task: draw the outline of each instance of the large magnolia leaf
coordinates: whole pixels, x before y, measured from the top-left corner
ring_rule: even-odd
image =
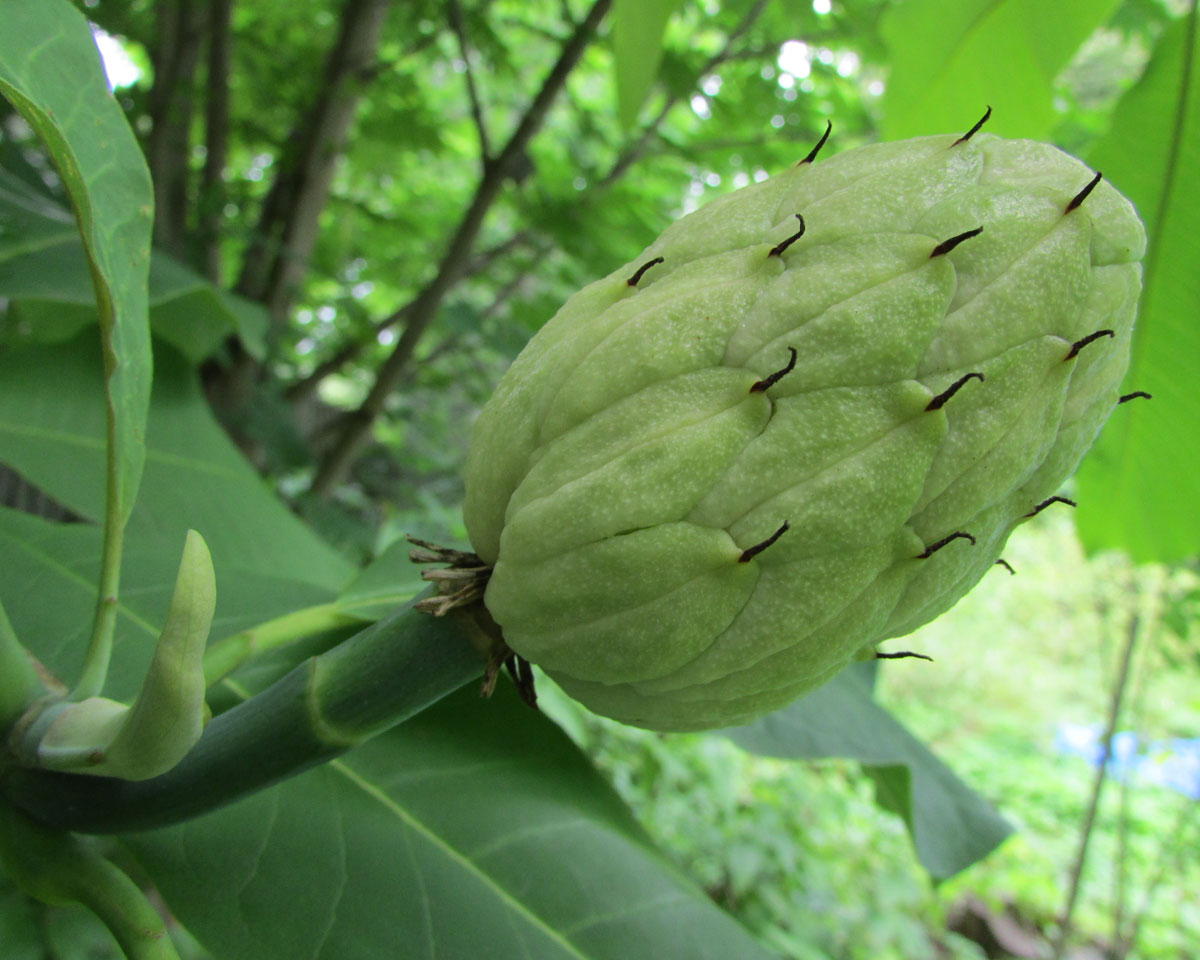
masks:
[[[143,156],[118,104],[111,96],[87,20],[66,0],[0,0],[0,94],[10,100],[48,147],[70,197],[91,268],[101,324],[105,334],[105,380],[114,428],[111,440],[115,465],[112,481],[115,508],[122,522],[132,510],[144,464],[144,432],[152,378],[146,295],[152,209],[151,183]]]
[[[660,859],[632,824],[629,815],[558,729],[505,694],[487,704],[472,690],[443,710],[422,717],[343,759],[187,825],[128,838],[176,914],[220,959],[365,956],[495,955],[500,956],[625,957],[649,948],[656,956],[766,957],[746,933]],[[89,524],[58,524],[0,509],[0,539],[7,562],[0,595],[23,640],[53,671],[69,675],[80,652],[100,549],[99,529]],[[128,697],[148,659],[167,601],[179,545],[139,517],[141,506],[130,526],[109,693]],[[15,395],[42,399],[19,439],[36,433],[41,447],[17,443],[19,467],[29,466],[58,497],[73,492],[44,460],[56,439],[64,456],[59,472],[89,465],[87,435],[39,426],[50,403],[47,368],[69,373],[59,384],[89,379],[86,343],[11,352],[0,361],[0,410],[10,385]],[[218,561],[218,627],[223,632],[325,598],[314,585],[262,575],[251,562],[231,573]],[[191,457],[180,463],[158,444],[159,414],[169,415],[180,393],[191,445],[205,444],[199,396],[181,386],[191,381],[179,361],[159,364],[160,388],[168,392],[154,404],[144,501],[169,495],[158,485],[190,485]],[[252,502],[263,491],[257,478],[240,474],[222,479],[221,495]],[[264,528],[277,565],[290,546]],[[16,417],[0,418],[7,450]],[[211,534],[217,542],[231,535],[218,523]],[[214,465],[230,469],[228,457],[216,455]]]
[[[1012,830],[990,803],[966,785],[872,697],[871,688],[860,668],[843,671],[838,677],[789,706],[747,726],[726,731],[732,740],[753,753],[784,758],[846,757],[860,761],[876,783],[879,803],[904,819],[922,863],[934,878],[948,878],[990,853]]]
[[[339,610],[364,620],[376,620],[399,605],[409,600],[428,585],[421,578],[421,568],[408,559],[411,546],[405,539],[393,543],[359,573],[339,595],[337,603]]]
[[[256,584],[265,579],[306,583],[334,593],[351,577],[353,568],[284,507],[226,437],[211,415],[190,368],[174,351],[160,349],[152,412],[147,428],[148,452],[142,495],[126,534],[129,541],[161,543],[177,554],[188,528],[198,530],[210,545],[219,582],[230,572],[245,571]],[[69,343],[51,347],[25,346],[0,353],[0,460],[74,512],[93,521],[103,516],[104,416],[96,399],[102,381],[95,336],[89,331]],[[174,577],[174,564],[162,572],[164,581]]]
[[[125,837],[125,842],[154,880],[175,915],[221,960],[474,957],[571,958],[765,958],[770,955],[657,854],[607,785],[555,725],[521,704],[505,683],[491,702],[469,689],[327,766],[216,813],[173,828]]]
[[[76,674],[82,661],[96,595],[95,585],[101,550],[101,530],[89,524],[55,524],[27,514],[0,508],[0,553],[4,558],[4,575],[0,580],[0,599],[24,645],[55,674],[66,679]],[[124,566],[125,589],[119,601],[114,652],[105,693],[123,700],[136,694],[152,654],[165,613],[183,542],[138,534],[127,541]],[[308,583],[289,580],[244,566],[228,565],[217,568],[217,613],[213,627],[212,640],[300,607],[330,598],[330,593]]]
[[[554,724],[523,706],[505,685],[493,701],[482,701],[473,688],[331,764],[185,825],[126,837],[177,917],[221,960],[446,956],[755,958],[767,954],[654,852],[622,805]],[[85,569],[99,561],[99,531],[86,524],[62,525],[0,509],[0,549],[11,559],[0,593],[34,652],[57,672],[72,661],[80,639],[72,633],[95,599],[94,586]],[[171,585],[160,569],[168,557],[152,544],[145,549],[133,538],[126,573],[112,674],[120,688],[131,687],[150,652]],[[243,596],[220,606],[230,627],[254,615],[256,598]],[[257,610],[288,600],[258,583]]]
[[[15,175],[0,167],[0,295],[11,301],[7,318],[9,327],[38,342],[51,343],[72,338],[84,327],[97,324],[98,316],[90,267],[71,213]],[[268,319],[263,308],[219,288],[158,250],[151,257],[149,272],[149,319],[154,334],[180,350],[194,365],[206,358],[231,334],[237,334],[252,355],[261,356]]]
[[[1200,404],[1195,385],[1200,374],[1200,238],[1195,229],[1200,203],[1200,71],[1195,64],[1200,38],[1195,3],[1190,16],[1175,23],[1163,36],[1144,76],[1118,105],[1109,133],[1088,156],[1089,161],[1134,201],[1147,225],[1149,240],[1142,299],[1126,390],[1151,392],[1153,398],[1117,408],[1079,474],[1081,506],[1077,519],[1085,545],[1092,550],[1122,548],[1139,561],[1174,562],[1200,553],[1200,447],[1195,443]]]
[[[1059,119],[1053,108],[1053,84],[1056,76],[1096,27],[1106,21],[1120,4],[1117,0],[904,0],[890,8],[880,28],[891,53],[891,69],[884,98],[883,135],[889,139],[965,130],[990,103],[994,111],[987,130],[1006,136],[1046,139]]]

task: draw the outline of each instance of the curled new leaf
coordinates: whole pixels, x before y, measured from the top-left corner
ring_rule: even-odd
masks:
[[[130,707],[101,697],[52,706],[30,732],[37,737],[36,763],[48,768],[137,780],[154,777],[174,767],[199,739],[206,720],[205,684],[202,660],[215,606],[215,582],[210,553],[200,534],[189,530],[167,617],[148,671],[136,701]]]

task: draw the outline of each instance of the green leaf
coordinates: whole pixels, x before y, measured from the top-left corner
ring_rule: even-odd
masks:
[[[98,324],[96,300],[88,261],[71,213],[14,175],[0,167],[0,294],[12,301],[10,327],[26,326],[29,338],[44,343],[60,342],[76,335],[83,327]],[[237,334],[253,357],[262,357],[268,316],[262,307],[217,287],[161,251],[152,251],[149,272],[149,313],[152,332],[181,351],[194,364],[200,364],[231,334]]]
[[[639,110],[657,77],[663,49],[663,39],[667,23],[679,4],[679,0],[616,0],[612,32],[613,52],[617,86],[619,120],[626,129],[632,128],[636,122]]]
[[[51,957],[66,960],[127,960],[110,933],[91,912],[77,905],[49,907],[33,900],[20,891],[0,870],[0,942],[4,949],[4,960],[46,960]]]
[[[986,129],[1005,136],[1047,139],[1058,119],[1053,106],[1053,81],[1085,39],[1117,9],[1120,0],[1062,0],[1050,4],[1039,0],[905,0],[889,9],[880,30],[891,51],[891,69],[883,102],[884,114],[882,132],[885,139],[964,131],[991,105],[994,111]]]
[[[130,521],[123,564],[125,590],[118,605],[117,644],[106,694],[125,701],[138,691],[167,608],[181,541],[189,528],[203,530],[213,555],[218,601],[212,632],[213,641],[298,609],[329,602],[352,573],[351,566],[318,539],[273,496],[212,419],[191,370],[178,355],[163,350],[149,425],[149,450],[143,494]],[[70,343],[53,347],[21,346],[0,354],[0,460],[86,519],[102,510],[98,487],[103,468],[103,420],[92,399],[101,376],[93,332]],[[16,511],[0,511],[0,553],[5,559],[0,596],[17,635],[58,677],[73,677],[82,661],[101,548],[101,530],[89,523],[57,525]]]
[[[337,602],[339,610],[364,620],[378,619],[409,600],[428,585],[421,578],[421,568],[409,559],[410,544],[403,539],[392,544],[356,576],[339,595]]]
[[[78,670],[86,645],[88,617],[96,599],[95,573],[100,563],[101,533],[91,524],[56,524],[21,512],[0,508],[0,553],[4,558],[4,575],[0,580],[0,599],[29,649],[55,676],[70,677]],[[116,642],[106,695],[127,701],[137,694],[152,657],[170,599],[174,568],[178,563],[178,547],[143,533],[128,539],[124,567],[125,590],[117,606]],[[307,583],[283,579],[232,563],[215,567],[218,600],[212,635],[227,635],[271,617],[329,597],[330,593]]]
[[[660,857],[613,793],[559,729],[520,703],[505,683],[492,701],[482,701],[475,690],[466,690],[341,759],[226,809],[173,828],[129,836],[123,840],[149,873],[174,914],[221,960],[289,960],[302,954],[328,960],[356,957],[670,958],[765,958],[770,955]]]
[[[325,601],[350,578],[354,569],[285,508],[227,438],[210,413],[190,366],[172,350],[161,349],[148,435],[147,465],[141,500],[130,521],[126,538],[176,556],[164,562],[161,578],[169,584],[177,562],[177,551],[189,528],[201,532],[212,552],[221,600],[214,628],[214,639],[221,634],[224,602],[229,590],[241,597],[276,582],[306,583],[321,589],[298,606]],[[0,462],[5,462],[46,493],[85,518],[95,520],[103,515],[104,419],[95,399],[101,376],[93,331],[68,343],[51,347],[23,346],[0,353]],[[248,578],[245,583],[227,583],[231,573]],[[14,611],[9,609],[19,636],[23,636]],[[266,610],[254,623],[273,615]]]
[[[4,877],[0,869],[0,943],[4,943],[5,955],[8,960],[45,960],[46,948],[35,904]]]
[[[784,758],[846,757],[861,762],[875,782],[880,805],[902,817],[913,838],[919,858],[931,875],[940,880],[954,875],[991,852],[1012,830],[986,799],[970,789],[872,697],[869,685],[856,669],[849,669],[792,705],[747,726],[725,732],[732,740],[753,753]]]
[[[146,293],[152,211],[152,193],[148,169],[122,111],[107,88],[104,71],[87,20],[66,0],[0,0],[0,92],[11,101],[49,148],[70,197],[91,269],[104,337],[105,380],[113,426],[111,441],[116,465],[111,479],[115,522],[124,523],[132,509],[144,465],[144,433],[150,394],[151,360]]]
[[[1154,399],[1133,401],[1116,409],[1078,475],[1080,508],[1076,520],[1088,550],[1125,549],[1139,562],[1174,562],[1200,553],[1200,446],[1196,445],[1200,403],[1194,384],[1200,367],[1200,277],[1200,239],[1196,232],[1196,213],[1200,208],[1200,76],[1197,60],[1200,32],[1194,3],[1191,16],[1174,23],[1164,34],[1141,81],[1118,103],[1109,133],[1089,155],[1089,161],[1133,200],[1145,222],[1150,240],[1145,265],[1145,283],[1125,390],[1150,392]]]

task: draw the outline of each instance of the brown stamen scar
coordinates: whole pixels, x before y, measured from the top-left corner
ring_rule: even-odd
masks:
[[[1115,332],[1110,329],[1101,329],[1073,343],[1070,351],[1063,361],[1066,362],[1076,357],[1082,348],[1102,337],[1110,337],[1115,338]]]
[[[986,379],[981,372],[971,372],[961,377],[947,388],[947,389],[930,400],[925,409],[927,411],[938,410],[966,384],[970,379],[977,379],[982,382]]]
[[[1037,505],[1030,513],[1026,514],[1023,518],[1032,518],[1054,503],[1062,503],[1072,507],[1077,507],[1077,503],[1065,497],[1055,495],[1046,499]]]
[[[798,162],[797,166],[814,162],[818,154],[827,141],[830,135],[832,127],[831,121],[827,119],[827,126],[825,131],[817,143],[808,154],[802,160]]]
[[[630,286],[636,286],[640,280],[648,270],[654,266],[664,262],[664,258],[660,256],[650,260],[640,266],[632,276],[628,278],[627,283]]]
[[[802,214],[795,214],[796,218],[799,222],[799,228],[797,232],[774,247],[768,253],[768,257],[775,256],[781,256],[784,251],[792,244],[803,236],[806,228]]]
[[[1102,178],[1102,173],[1097,171],[1091,181],[1077,194],[1073,197],[1064,210],[1064,215],[1074,210],[1079,207],[1098,184]]]
[[[500,671],[511,657],[512,653],[505,643],[495,646],[489,655],[480,689],[481,698],[488,699],[493,695]]]
[[[751,393],[764,392],[793,370],[796,364],[798,355],[796,348],[789,346],[790,358],[787,364],[781,369],[771,374],[766,378],[758,381],[753,384],[749,391]]]
[[[522,701],[530,708],[537,710],[537,697],[535,687],[535,679],[531,663],[524,658],[514,654],[511,659],[515,661],[515,665],[509,667],[510,674],[515,682],[518,693]]]
[[[930,259],[947,254],[961,243],[978,235],[984,230],[981,225],[980,227],[970,230],[941,242],[934,248],[930,255]]]
[[[1118,405],[1137,398],[1152,399],[1152,395],[1145,391],[1136,391],[1120,396],[1118,400]]]
[[[1015,571],[1011,565],[1008,562],[1001,558],[996,560],[994,565],[998,565],[1004,567],[1011,575],[1015,575]]]
[[[958,539],[964,539],[969,540],[973,547],[976,543],[976,538],[972,535],[966,532],[958,531],[947,536],[926,547],[925,551],[916,558],[919,559],[926,559],[950,543]]]
[[[903,651],[888,653],[877,652],[875,654],[875,659],[899,659],[912,658],[921,659],[926,661],[933,662],[933,658],[929,656],[911,651]]]
[[[952,144],[951,148],[968,141],[978,132],[991,116],[992,110],[989,104],[982,117],[963,135]]]
[[[789,528],[789,524],[786,520],[780,528],[775,531],[772,535],[762,542],[744,550],[740,556],[738,562],[743,563],[747,562],[777,541]]]

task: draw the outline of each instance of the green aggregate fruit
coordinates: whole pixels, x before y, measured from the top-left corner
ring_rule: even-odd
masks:
[[[788,703],[889,638],[905,634],[948,609],[993,567],[1009,534],[1068,478],[1118,400],[1141,282],[1144,230],[1131,204],[1103,180],[1080,199],[1094,172],[1051,145],[979,134],[965,139],[941,135],[863,147],[817,162],[806,162],[721,198],[678,221],[636,259],[571,297],[514,362],[475,424],[467,470],[466,524],[477,555],[493,567],[484,602],[512,651],[544,668],[567,692],[601,714],[654,730],[700,729],[741,723]]]

